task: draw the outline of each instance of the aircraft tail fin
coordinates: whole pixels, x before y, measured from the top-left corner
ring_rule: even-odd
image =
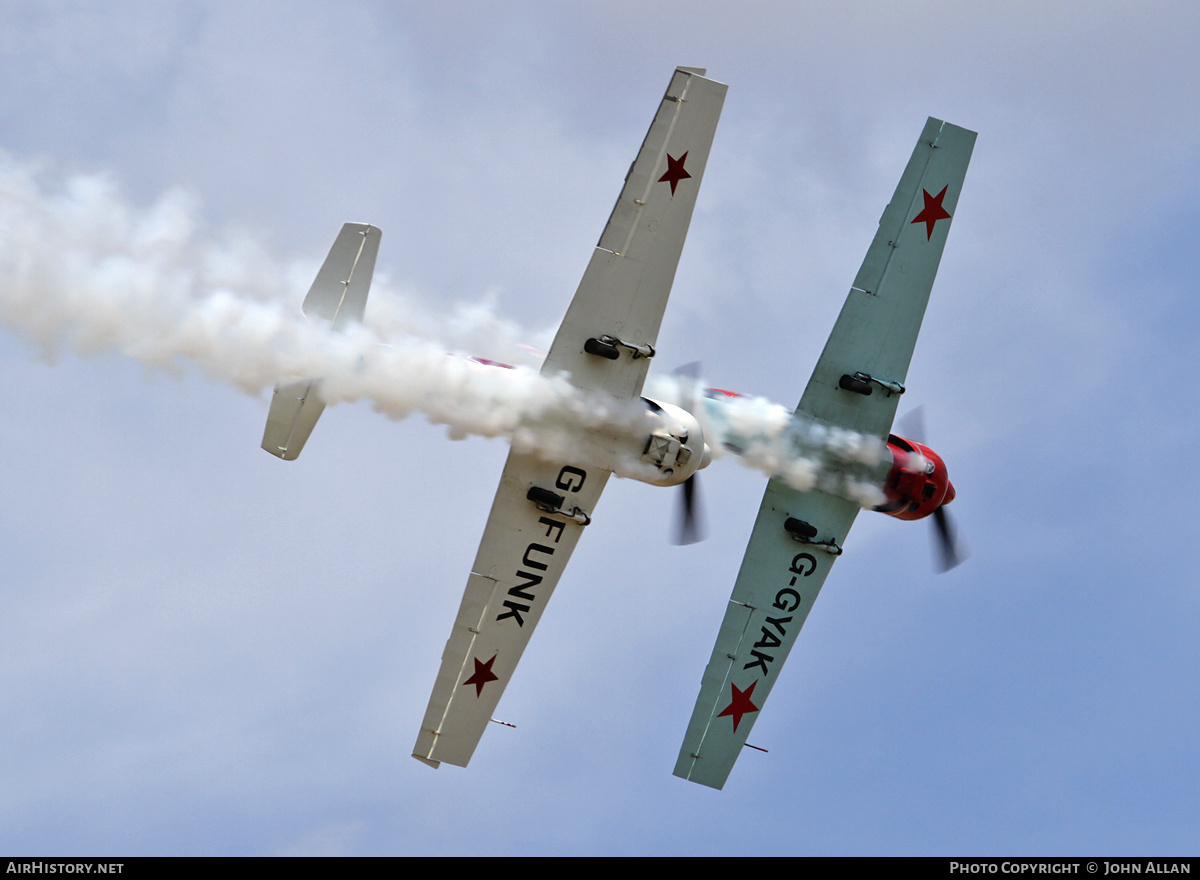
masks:
[[[303,302],[302,311],[311,320],[328,322],[334,330],[341,330],[350,324],[362,321],[381,236],[381,230],[368,224],[345,223]]]
[[[303,302],[302,311],[311,321],[324,323],[336,331],[362,321],[381,236],[379,228],[363,223],[345,223]],[[326,405],[320,398],[318,378],[276,385],[261,445],[264,450],[284,460],[293,460],[298,457]]]

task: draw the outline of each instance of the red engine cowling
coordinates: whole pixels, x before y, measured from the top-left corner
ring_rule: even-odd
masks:
[[[944,463],[938,454],[922,444],[889,434],[888,447],[893,463],[884,487],[888,502],[874,509],[903,520],[917,520],[933,514],[941,505],[950,503],[955,497],[955,490],[948,477]]]

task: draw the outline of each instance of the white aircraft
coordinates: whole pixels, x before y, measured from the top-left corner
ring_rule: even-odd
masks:
[[[573,300],[541,368],[543,376],[563,375],[579,392],[602,394],[645,406],[644,430],[585,438],[594,453],[576,460],[553,460],[513,450],[508,457],[412,754],[431,766],[468,764],[618,460],[641,463],[621,474],[663,486],[683,485],[689,513],[695,474],[713,458],[698,418],[688,408],[640,397],[727,89],[695,67],[675,71]],[[974,133],[930,119],[798,408],[798,422],[849,429],[877,437],[892,455],[872,474],[889,498],[881,510],[906,519],[935,514],[948,554],[954,553],[943,508],[954,496],[940,459],[927,447],[889,434],[915,341],[974,141]],[[675,771],[677,776],[721,788],[860,506],[823,488],[801,492],[774,478],[767,490]],[[365,224],[345,224],[304,303],[304,314],[339,328],[361,320],[380,239],[380,230]],[[296,459],[322,411],[318,380],[277,387],[261,445],[284,460]],[[725,394],[711,393],[701,399],[706,419],[718,419]]]

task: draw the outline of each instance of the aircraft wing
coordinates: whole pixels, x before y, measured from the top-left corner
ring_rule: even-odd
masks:
[[[573,384],[581,389],[605,391],[622,400],[639,396],[644,382],[728,86],[704,77],[699,69],[677,68],[636,158],[625,178],[624,186],[541,370],[543,374],[569,373]],[[590,353],[585,349],[591,339],[602,343],[590,347],[605,354]]]
[[[704,78],[699,70],[679,68],[675,72],[640,151],[627,175],[620,196],[540,372],[547,375],[564,374],[581,390],[605,392],[624,400],[639,396],[675,273],[727,86]],[[415,758],[436,767],[442,761],[466,767],[592,512],[611,471],[564,460],[553,462],[514,451],[509,455],[413,752]]]
[[[717,639],[702,679],[701,688],[674,770],[674,775],[718,789],[722,788],[763,706],[836,557],[822,548],[797,543],[782,526],[790,516],[818,526],[817,542],[832,541],[841,546],[860,508],[856,503],[819,492],[798,492],[779,479],[770,480]]]
[[[894,195],[880,218],[879,227],[797,409],[826,423],[887,439],[901,395],[890,391],[883,383],[893,383],[902,389],[973,149],[976,133],[929,117]],[[865,382],[871,393],[854,392],[843,387],[843,376],[870,376]]]
[[[973,132],[929,118],[912,155],[795,413],[825,424],[887,439],[976,137]],[[720,790],[730,772],[860,508],[855,502],[818,491],[800,492],[778,478],[768,484],[673,774]],[[790,519],[812,527],[817,533],[797,539],[784,526]]]
[[[610,474],[607,470],[550,463],[534,456],[510,452],[444,656],[412,755],[435,767],[442,761],[466,767],[590,516]],[[542,489],[541,502],[529,498],[533,489]]]

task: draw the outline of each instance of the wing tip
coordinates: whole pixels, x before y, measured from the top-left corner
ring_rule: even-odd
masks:
[[[413,752],[412,757],[424,764],[433,768],[434,769],[438,769],[441,762]]]
[[[933,116],[928,116],[926,123],[926,131],[930,131],[939,135],[949,129],[960,131],[974,140],[979,135],[976,131],[938,118]]]
[[[264,439],[260,447],[270,454],[284,461],[293,461],[298,458],[299,452],[290,451],[286,446],[279,446],[268,440]]]
[[[717,773],[713,773],[714,766],[711,761],[705,764],[702,756],[696,752],[692,752],[686,745],[682,748],[673,771],[673,775],[684,780],[718,790],[722,790],[732,770],[732,763],[723,768],[724,773],[720,772],[722,768],[717,767]]]
[[[691,771],[682,771],[678,768],[672,773],[677,777],[696,784],[711,788],[718,791],[722,790],[724,785],[728,778],[728,774],[719,781],[693,777]]]

